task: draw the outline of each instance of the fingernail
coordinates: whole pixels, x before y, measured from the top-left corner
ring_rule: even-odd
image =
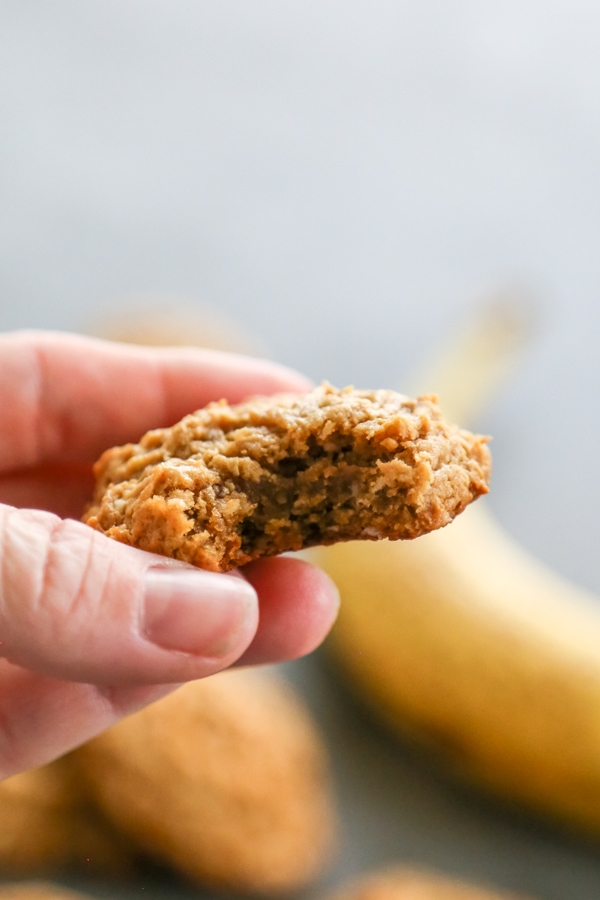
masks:
[[[173,567],[154,567],[146,571],[145,578],[142,632],[147,639],[164,648],[210,657],[224,657],[241,643],[257,614],[257,598],[254,590],[244,579],[204,571]]]

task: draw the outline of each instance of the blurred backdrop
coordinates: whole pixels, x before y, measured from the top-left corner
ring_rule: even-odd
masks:
[[[93,332],[122,311],[178,305],[219,315],[251,334],[271,357],[339,385],[403,388],[449,336],[460,331],[489,296],[509,292],[535,320],[533,338],[514,373],[475,425],[494,435],[495,472],[490,504],[506,527],[538,556],[575,581],[599,592],[600,486],[596,478],[600,379],[600,8],[587,0],[506,0],[502,3],[326,0],[200,0],[87,0],[3,0],[0,4],[0,329],[45,328]],[[571,897],[600,896],[600,857],[573,849]],[[532,838],[538,865],[552,865]],[[525,839],[518,833],[500,870]]]

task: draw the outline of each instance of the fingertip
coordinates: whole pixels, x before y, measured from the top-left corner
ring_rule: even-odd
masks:
[[[260,624],[253,642],[237,663],[241,664],[253,664],[291,660],[310,653],[323,641],[336,619],[339,607],[339,593],[336,586],[326,573],[309,563],[296,557],[279,557],[274,559],[258,560],[242,568],[243,575],[255,588],[258,594],[260,609]]]

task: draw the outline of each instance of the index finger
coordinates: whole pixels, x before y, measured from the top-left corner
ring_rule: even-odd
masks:
[[[280,391],[303,392],[310,388],[309,382],[296,372],[268,361],[211,350],[192,348],[153,348],[114,343],[76,335],[36,332],[18,332],[0,336],[0,438],[0,472],[56,461],[91,461],[108,446],[137,440],[147,429],[169,425],[210,401],[224,398],[235,404],[251,394],[269,394]]]

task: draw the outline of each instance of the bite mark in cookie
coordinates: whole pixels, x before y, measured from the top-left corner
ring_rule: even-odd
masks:
[[[95,465],[96,492],[83,521],[118,541],[215,571],[227,571],[259,557],[355,539],[410,539],[446,525],[474,499],[487,491],[491,459],[485,440],[445,421],[433,397],[411,399],[392,391],[337,390],[326,383],[305,396],[285,394],[254,398],[233,407],[222,400],[188,416],[172,427],[148,432],[139,442],[107,450]]]

